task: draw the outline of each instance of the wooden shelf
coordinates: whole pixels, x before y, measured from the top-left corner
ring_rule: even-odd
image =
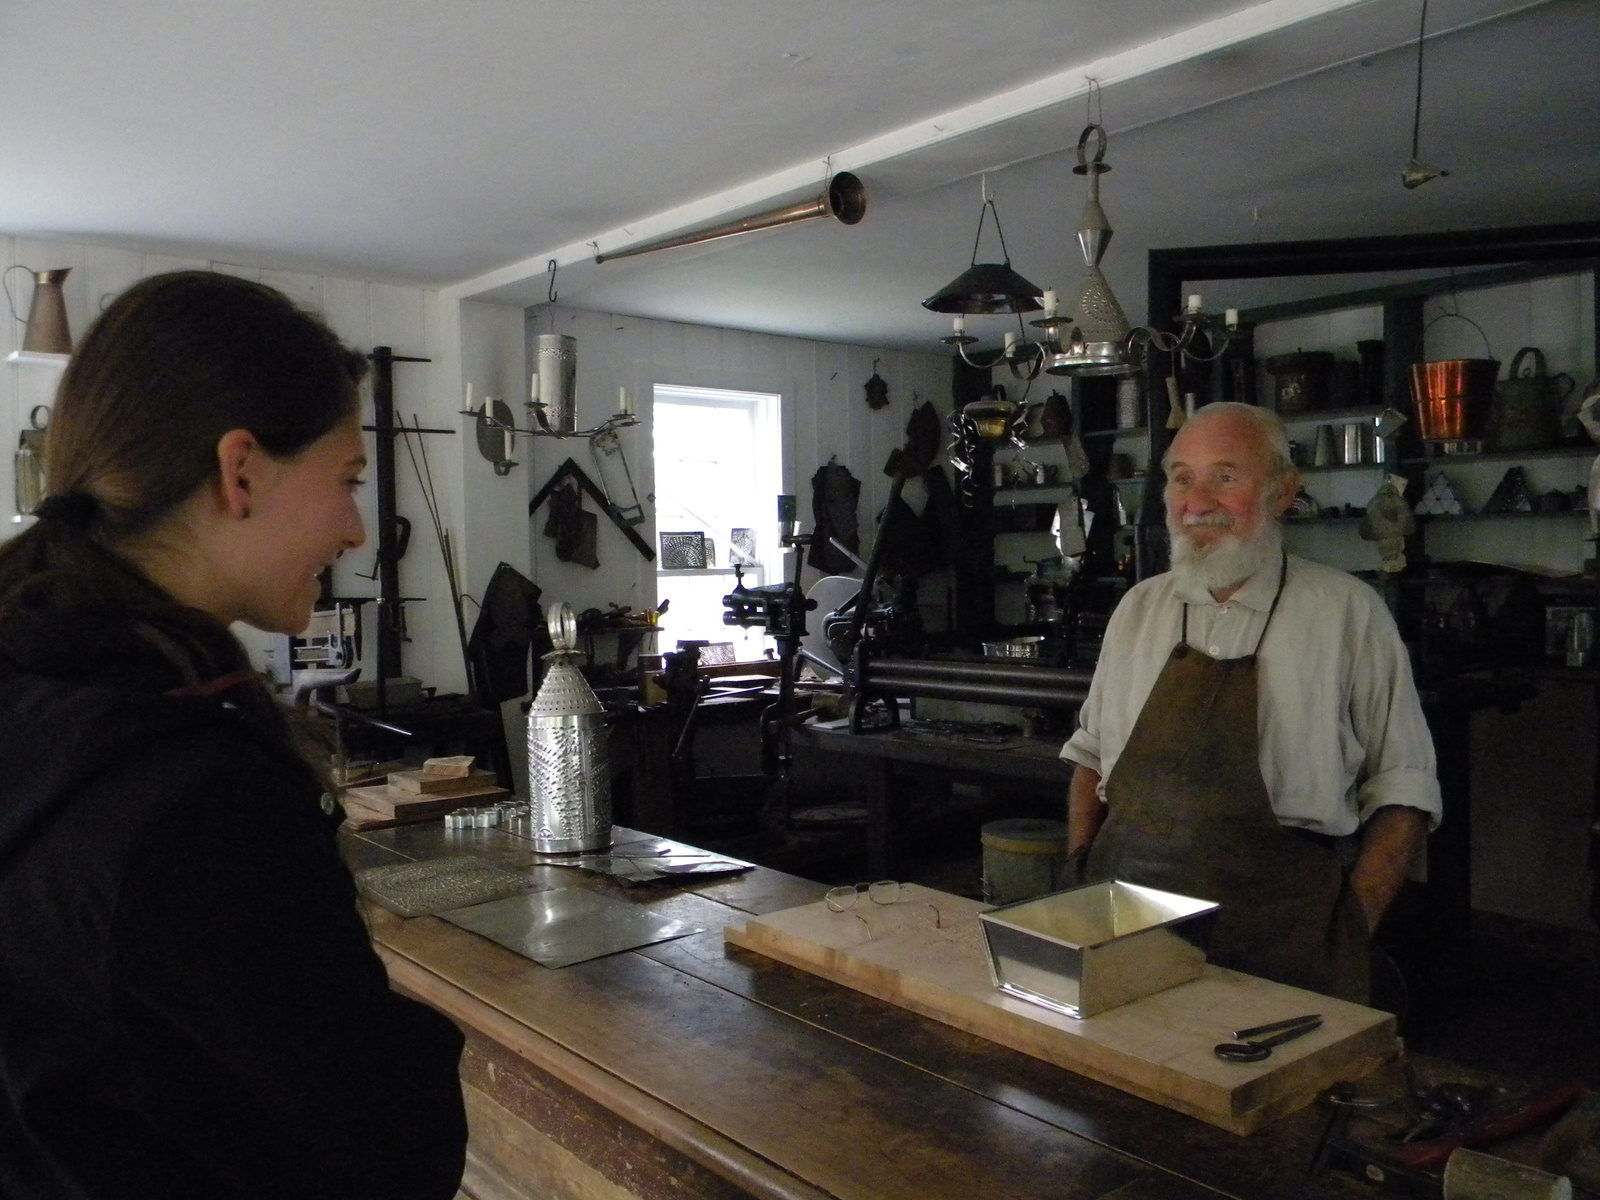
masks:
[[[1148,428],[1143,426],[1126,429],[1096,430],[1081,433],[1080,437],[1084,439],[1119,438],[1143,437],[1148,434]]]
[[[1351,421],[1378,417],[1387,407],[1383,405],[1371,406],[1370,405],[1290,414],[1277,413],[1286,426],[1347,423]]]
[[[1393,468],[1399,464],[1391,462],[1378,463],[1374,461],[1354,464],[1331,464],[1320,466],[1305,466],[1294,468],[1301,475],[1316,473],[1366,471],[1381,471]]]
[[[1400,459],[1401,465],[1416,465],[1439,466],[1477,462],[1513,462],[1529,459],[1579,459],[1592,458],[1600,454],[1600,445],[1560,447],[1544,450],[1506,451],[1491,451],[1473,454],[1448,454],[1429,457]]]

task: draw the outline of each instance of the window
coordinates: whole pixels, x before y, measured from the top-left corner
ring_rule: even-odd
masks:
[[[653,388],[653,420],[656,523],[661,552],[658,557],[657,598],[672,602],[663,620],[662,649],[688,639],[734,643],[736,657],[744,662],[761,657],[767,642],[762,630],[724,625],[722,597],[735,587],[734,563],[743,563],[746,586],[781,580],[783,567],[777,540],[776,497],[782,489],[779,396],[775,394],[657,385]],[[668,534],[702,535],[706,548],[703,566],[669,566]],[[690,562],[697,541],[688,538]]]

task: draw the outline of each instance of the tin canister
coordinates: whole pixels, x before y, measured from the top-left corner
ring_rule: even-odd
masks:
[[[577,667],[576,624],[569,606],[563,603],[550,614],[549,625],[555,650],[545,656],[546,675],[528,714],[529,805],[534,848],[542,853],[572,853],[602,850],[610,847],[612,836],[611,771],[603,708]]]

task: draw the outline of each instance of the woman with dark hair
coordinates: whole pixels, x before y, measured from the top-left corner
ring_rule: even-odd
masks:
[[[34,526],[0,548],[0,1195],[36,1198],[450,1198],[460,1180],[466,1135],[457,1071],[462,1035],[440,1014],[392,993],[357,912],[354,886],[335,849],[336,812],[317,767],[227,627],[237,620],[277,634],[302,631],[318,594],[317,574],[365,538],[352,495],[365,463],[356,396],[365,361],[275,290],[214,272],[182,272],[143,280],[114,301],[87,334],[63,378],[47,441],[47,495]]]

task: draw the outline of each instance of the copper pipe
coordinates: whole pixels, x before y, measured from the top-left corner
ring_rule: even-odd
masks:
[[[686,246],[760,230],[779,227],[823,216],[832,216],[845,225],[854,225],[862,219],[866,210],[866,192],[859,179],[849,172],[839,172],[831,178],[825,191],[814,199],[676,237],[595,256],[596,264],[659,250]]]

